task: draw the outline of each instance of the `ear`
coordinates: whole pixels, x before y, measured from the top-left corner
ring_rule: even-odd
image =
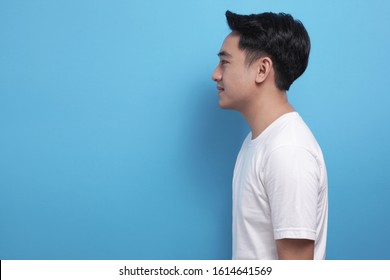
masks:
[[[256,83],[261,83],[265,81],[269,75],[272,69],[273,65],[272,61],[269,57],[265,56],[263,57],[261,57],[256,63],[257,68],[256,79]]]

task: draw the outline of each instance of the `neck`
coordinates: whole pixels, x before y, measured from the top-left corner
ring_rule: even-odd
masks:
[[[248,106],[248,107],[241,111],[241,113],[247,122],[251,129],[252,133],[252,139],[254,139],[260,135],[269,125],[281,116],[287,113],[295,111],[293,107],[288,103],[287,96],[285,91],[275,91],[273,92],[268,92],[264,94],[259,94],[258,98]]]

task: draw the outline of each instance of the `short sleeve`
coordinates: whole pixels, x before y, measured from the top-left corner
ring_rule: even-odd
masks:
[[[320,180],[320,169],[315,156],[304,148],[291,146],[283,146],[273,151],[266,162],[264,168],[264,185],[269,201],[275,240],[284,238],[305,239],[316,240],[316,232],[317,209]]]

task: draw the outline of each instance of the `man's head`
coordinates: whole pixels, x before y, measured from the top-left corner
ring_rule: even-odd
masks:
[[[249,65],[258,59],[264,56],[268,56],[272,60],[275,73],[275,80],[277,87],[281,90],[288,90],[290,86],[305,70],[307,66],[310,50],[310,40],[307,31],[301,22],[295,19],[290,15],[281,13],[277,14],[273,13],[267,13],[247,15],[240,15],[227,11],[226,16],[230,29],[240,35],[239,48],[246,52],[246,61]]]
[[[280,91],[287,91],[292,83],[304,72],[307,67],[310,49],[310,40],[307,32],[301,22],[294,19],[291,15],[283,14],[266,13],[254,15],[237,15],[227,10],[226,15],[228,24],[232,31],[225,40],[219,53],[220,61],[212,76],[213,80],[217,82],[220,95],[220,106],[224,108],[238,109],[251,101],[251,93],[256,86],[269,84],[271,79],[273,87]]]

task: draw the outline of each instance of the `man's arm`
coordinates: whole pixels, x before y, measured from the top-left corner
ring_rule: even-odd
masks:
[[[276,244],[277,248],[278,256],[280,260],[314,260],[314,240],[302,239],[280,239],[276,240]]]

